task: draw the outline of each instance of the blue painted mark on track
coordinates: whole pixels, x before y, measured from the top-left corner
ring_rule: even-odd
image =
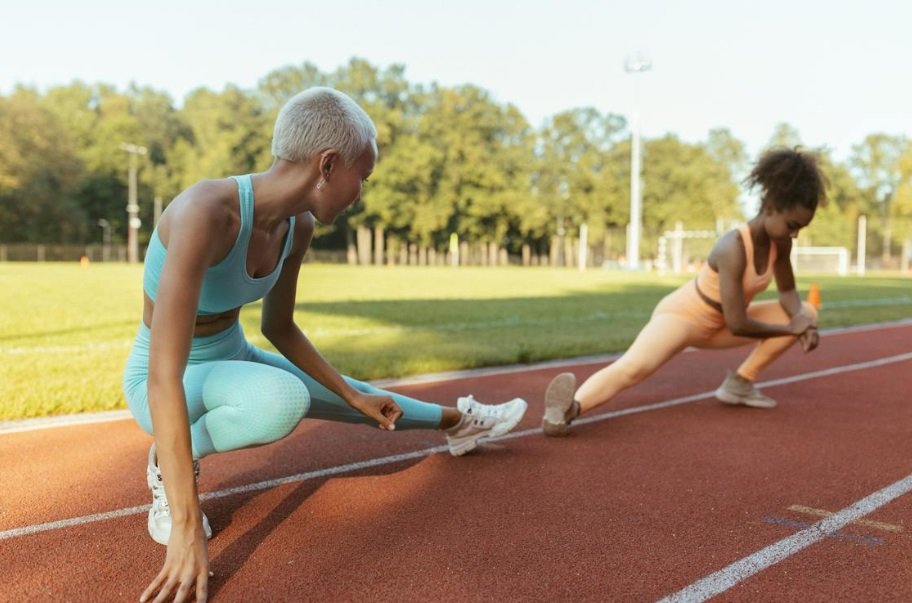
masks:
[[[837,531],[827,535],[827,537],[870,545],[874,546],[883,544],[883,539],[875,537],[846,533],[841,531]],[[763,522],[802,530],[811,527],[814,523],[803,522],[775,516],[765,516]]]

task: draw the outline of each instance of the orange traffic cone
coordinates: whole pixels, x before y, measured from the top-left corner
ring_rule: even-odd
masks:
[[[812,283],[809,290],[806,301],[810,304],[816,309],[820,309],[822,305],[819,285],[816,283]]]

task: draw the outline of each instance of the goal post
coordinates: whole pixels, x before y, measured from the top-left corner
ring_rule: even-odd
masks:
[[[849,250],[845,247],[834,246],[830,247],[818,247],[808,246],[804,247],[792,246],[791,259],[793,269],[797,272],[808,272],[837,274],[845,277],[849,271]]]
[[[719,235],[719,230],[685,230],[681,222],[677,222],[675,230],[666,230],[658,239],[656,266],[660,274],[664,274],[668,272],[679,274],[686,271],[686,267],[693,259],[705,260],[714,241]],[[687,248],[688,243],[692,244],[696,243],[695,247]]]

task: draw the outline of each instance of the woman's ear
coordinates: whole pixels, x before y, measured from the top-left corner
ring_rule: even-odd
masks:
[[[339,158],[337,152],[333,150],[328,150],[321,153],[320,166],[320,175],[324,180],[328,180],[334,169],[335,164],[338,162]]]

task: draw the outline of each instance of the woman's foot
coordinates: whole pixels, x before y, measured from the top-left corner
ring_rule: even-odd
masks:
[[[445,431],[450,452],[454,456],[460,456],[474,449],[482,438],[499,436],[505,434],[514,428],[522,419],[527,408],[527,404],[521,397],[498,405],[488,405],[478,402],[470,395],[458,399],[457,408],[462,414],[459,423]]]
[[[575,383],[575,374],[567,372],[557,375],[548,386],[545,393],[545,409],[542,421],[542,430],[546,436],[561,437],[567,434],[569,424],[579,413],[579,405],[574,403]]]
[[[743,405],[758,408],[774,408],[777,404],[775,400],[763,394],[755,387],[753,382],[748,380],[741,376],[737,372],[729,371],[726,377],[715,393],[715,397],[721,401],[729,404],[738,405]]]

